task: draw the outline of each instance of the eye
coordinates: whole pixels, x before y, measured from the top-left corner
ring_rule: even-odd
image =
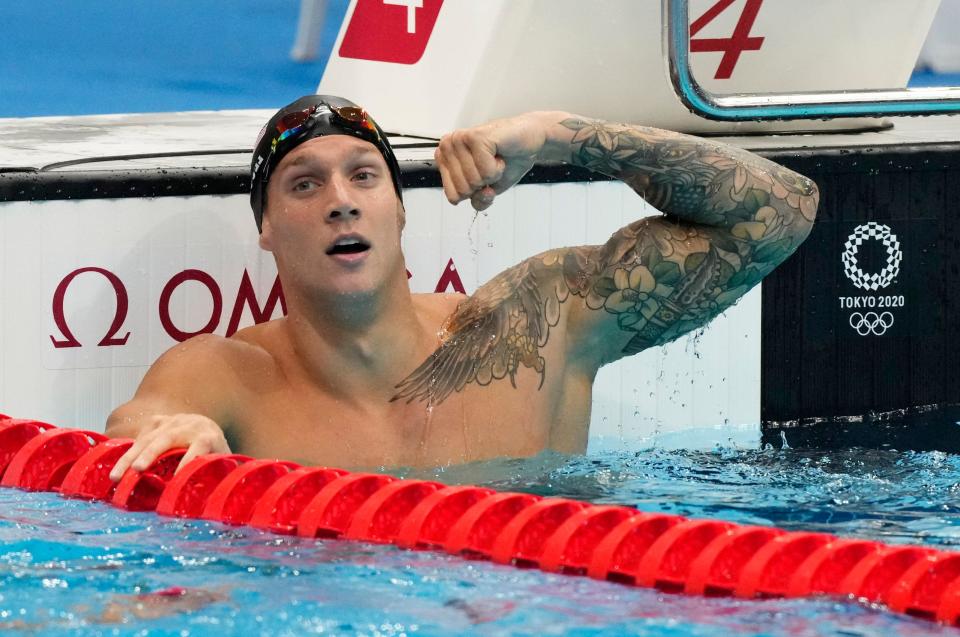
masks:
[[[299,192],[305,192],[311,190],[316,186],[315,182],[309,179],[299,179],[294,182],[293,186],[293,190]]]
[[[368,181],[373,179],[377,176],[375,172],[369,169],[361,169],[354,173],[353,179],[356,181]]]

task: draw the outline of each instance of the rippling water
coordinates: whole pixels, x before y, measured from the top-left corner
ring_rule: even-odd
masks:
[[[959,634],[954,630],[848,601],[828,599],[750,601],[685,597],[590,580],[463,560],[445,555],[339,541],[301,540],[203,522],[164,519],[151,514],[128,514],[104,505],[4,489],[0,491],[0,634],[157,635],[732,635],[902,635]],[[960,458],[944,454],[854,450],[831,453],[727,450],[707,452],[647,450],[641,453],[614,453],[572,458],[548,454],[527,460],[494,462],[448,469],[434,476],[446,483],[480,483],[496,488],[636,506],[640,509],[876,539],[892,543],[928,544],[948,548],[960,542]],[[185,595],[165,596],[155,593],[174,586],[187,588]]]

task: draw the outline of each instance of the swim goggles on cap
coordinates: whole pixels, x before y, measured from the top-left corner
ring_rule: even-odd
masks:
[[[366,110],[342,98],[331,96],[312,95],[302,97],[279,111],[264,128],[258,137],[251,167],[251,204],[258,227],[261,227],[263,211],[266,201],[266,186],[273,170],[287,154],[302,143],[316,137],[328,135],[341,134],[358,137],[376,146],[386,161],[397,195],[402,200],[399,166],[386,136]]]
[[[275,151],[277,144],[298,133],[307,126],[311,118],[323,114],[330,113],[338,123],[342,125],[362,127],[374,135],[378,141],[382,138],[380,133],[372,118],[364,109],[354,106],[346,106],[336,107],[322,102],[307,109],[286,114],[276,125],[277,136],[272,140],[271,151]]]

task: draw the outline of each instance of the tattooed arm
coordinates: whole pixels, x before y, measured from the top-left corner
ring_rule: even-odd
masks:
[[[533,113],[455,133],[443,139],[436,154],[448,199],[454,203],[470,198],[477,209],[488,208],[496,195],[513,185],[539,160],[564,161],[619,178],[664,214],[637,220],[616,233],[603,245],[563,248],[533,257],[493,279],[459,307],[451,322],[449,340],[400,385],[399,398],[441,400],[467,383],[514,376],[522,363],[545,377],[547,362],[538,353],[564,315],[568,360],[590,376],[603,364],[666,342],[705,324],[737,300],[791,254],[811,231],[819,195],[814,182],[745,150],[664,130],[596,121],[564,113]]]
[[[779,165],[744,150],[716,142],[656,129],[612,124],[565,116],[550,137],[572,163],[620,178],[665,215],[638,220],[617,232],[603,246],[572,248],[563,269],[568,281],[572,273],[590,283],[570,290],[585,300],[579,313],[583,352],[600,354],[593,359],[597,365],[665,343],[703,325],[734,303],[792,253],[811,231],[818,203],[818,190],[812,181]]]

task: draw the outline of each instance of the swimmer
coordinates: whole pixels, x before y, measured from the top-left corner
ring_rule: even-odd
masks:
[[[341,98],[309,95],[279,110],[264,127],[253,156],[251,202],[262,248],[274,254],[285,296],[288,316],[243,329],[229,338],[202,334],[173,347],[153,364],[133,398],[109,416],[107,435],[136,439],[110,475],[117,480],[128,467],[143,471],[167,448],[186,447],[183,464],[199,454],[227,451],[346,468],[433,467],[500,457],[530,456],[547,449],[573,454],[586,451],[593,380],[602,365],[665,343],[709,323],[791,255],[811,230],[819,201],[813,181],[747,151],[718,142],[642,126],[610,123],[562,112],[533,112],[450,133],[441,140],[435,155],[447,200],[485,210],[538,161],[566,162],[620,179],[663,214],[633,221],[600,245],[556,248],[528,258],[491,279],[472,295],[410,293],[400,241],[406,218],[397,162],[383,131],[363,109]]]
[[[177,586],[149,593],[139,593],[132,595],[114,595],[97,615],[88,616],[87,621],[91,623],[106,624],[114,624],[129,623],[135,620],[150,620],[177,614],[189,614],[216,603],[228,601],[230,597],[222,587],[215,590],[196,588],[185,588]]]
[[[139,620],[152,620],[179,614],[190,614],[214,604],[229,601],[230,597],[227,590],[222,587],[215,589],[187,588],[175,586],[163,590],[145,593],[111,595],[101,610],[97,611],[86,605],[73,606],[70,613],[83,617],[83,622],[89,625],[116,624],[130,624]],[[50,631],[64,632],[77,629],[66,620],[45,622],[29,622],[22,620],[0,622],[0,630],[29,632]]]

